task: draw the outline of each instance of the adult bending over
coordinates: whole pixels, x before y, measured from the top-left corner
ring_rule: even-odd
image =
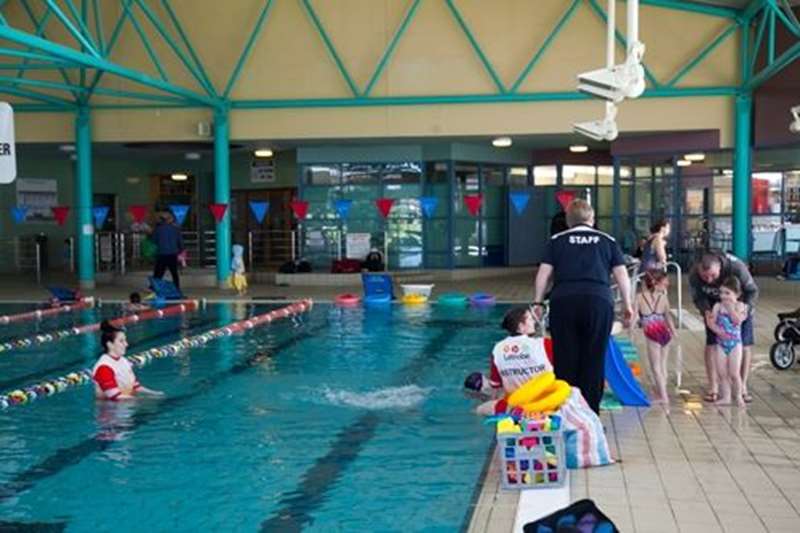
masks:
[[[715,368],[717,336],[708,325],[713,322],[712,309],[720,300],[720,288],[724,280],[732,276],[739,280],[741,290],[740,301],[747,305],[747,319],[740,324],[742,346],[741,375],[741,394],[744,401],[750,403],[752,399],[748,387],[748,379],[752,362],[753,330],[753,310],[758,296],[759,290],[746,265],[735,256],[722,253],[706,252],[694,267],[689,277],[689,282],[695,307],[704,318],[706,329],[705,364],[708,383],[708,391],[705,397],[705,401],[714,402],[719,401],[719,385]]]
[[[614,319],[614,301],[610,286],[609,272],[613,273],[622,295],[623,322],[628,328],[633,315],[629,279],[620,248],[612,237],[594,228],[594,210],[585,200],[575,199],[568,205],[566,212],[569,229],[552,236],[546,247],[535,281],[534,311],[540,318],[543,313],[543,297],[552,278],[553,286],[550,299],[550,327],[553,343],[554,369],[557,377],[579,388],[590,407],[598,414],[604,386],[604,360]]]

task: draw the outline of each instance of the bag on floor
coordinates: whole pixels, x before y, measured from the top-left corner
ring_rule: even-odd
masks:
[[[523,526],[524,533],[554,533],[581,532],[585,531],[599,533],[620,533],[615,525],[596,505],[591,499],[578,500],[570,505],[536,521]]]
[[[571,469],[607,465],[613,463],[603,425],[598,416],[589,406],[578,388],[574,387],[569,398],[559,411],[562,416],[564,427],[564,437],[567,462],[567,468]]]

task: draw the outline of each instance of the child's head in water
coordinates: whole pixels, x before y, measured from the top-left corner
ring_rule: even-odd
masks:
[[[505,315],[500,326],[507,331],[511,335],[530,335],[535,333],[536,325],[533,317],[528,307],[515,307],[508,311]]]
[[[141,295],[137,292],[131,292],[129,296],[129,303],[134,304],[140,304],[141,302]]]

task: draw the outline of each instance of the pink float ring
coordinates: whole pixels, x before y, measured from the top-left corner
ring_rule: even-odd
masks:
[[[360,296],[351,293],[339,294],[335,299],[335,303],[340,306],[354,306],[360,304]]]

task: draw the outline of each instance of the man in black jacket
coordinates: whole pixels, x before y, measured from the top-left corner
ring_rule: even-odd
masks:
[[[708,392],[705,398],[708,401],[716,401],[718,397],[718,383],[714,363],[717,340],[715,334],[709,329],[708,324],[711,319],[711,311],[715,304],[719,302],[719,288],[725,279],[732,276],[738,278],[742,288],[741,301],[748,305],[748,318],[741,325],[743,352],[741,372],[742,382],[742,395],[746,402],[752,401],[748,388],[748,379],[752,362],[753,328],[753,309],[760,292],[746,265],[736,257],[730,254],[706,252],[694,267],[689,277],[689,282],[694,304],[704,318],[706,325],[705,365],[708,382]]]

